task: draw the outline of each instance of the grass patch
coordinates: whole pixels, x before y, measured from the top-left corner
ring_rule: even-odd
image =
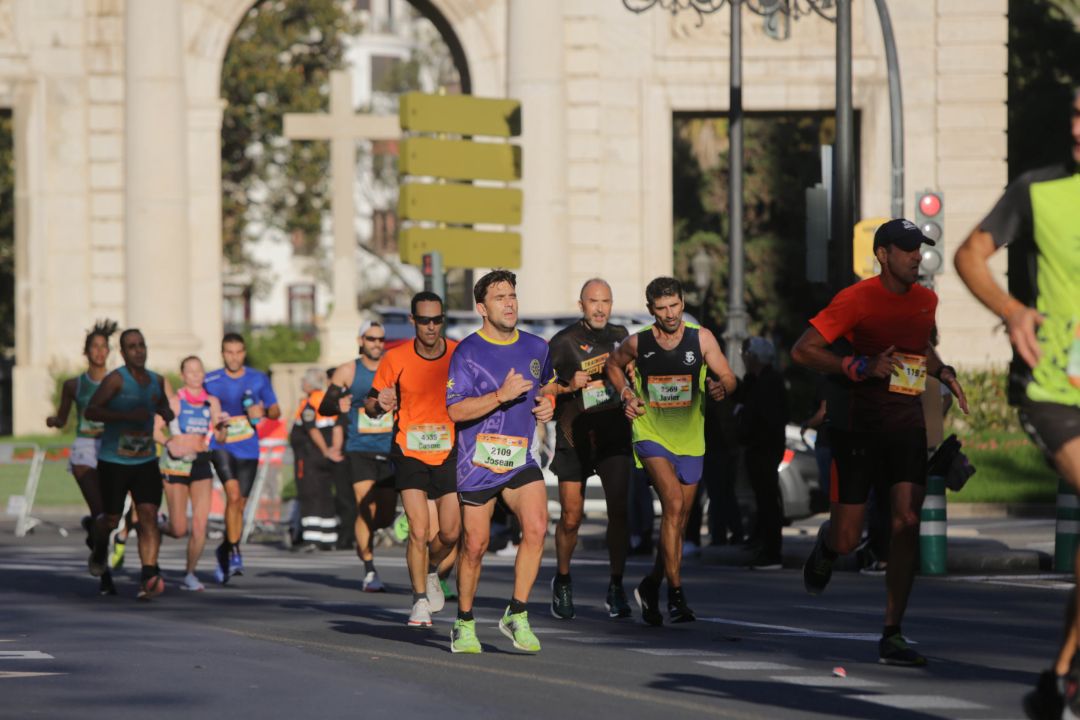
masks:
[[[977,470],[960,493],[948,492],[948,502],[1041,503],[1055,503],[1058,478],[1041,453],[1024,433],[999,430],[967,433],[962,436],[963,450]]]
[[[59,506],[82,506],[84,502],[76,481],[67,471],[66,462],[45,462],[34,503],[34,507]],[[30,467],[29,463],[0,465],[0,513],[7,508],[8,498],[12,495],[20,495],[24,493],[27,477]]]

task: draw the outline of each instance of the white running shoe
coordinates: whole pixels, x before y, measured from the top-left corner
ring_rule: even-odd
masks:
[[[518,545],[510,541],[506,546],[496,551],[494,554],[499,557],[516,557],[518,549]]]
[[[426,593],[428,597],[431,613],[437,613],[444,609],[445,601],[445,597],[437,573],[429,573],[426,577]]]
[[[428,599],[422,598],[414,602],[408,622],[409,627],[432,627],[431,608]]]
[[[376,593],[381,592],[385,592],[385,587],[375,570],[366,573],[362,582],[362,588],[363,592]]]
[[[200,582],[194,573],[189,573],[185,575],[183,582],[180,586],[180,589],[186,591],[193,591],[197,592],[202,591],[205,589],[204,585]]]

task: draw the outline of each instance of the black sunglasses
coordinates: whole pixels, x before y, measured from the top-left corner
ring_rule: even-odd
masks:
[[[442,325],[445,320],[445,314],[441,314],[433,316],[413,315],[413,318],[417,325]]]
[[[385,336],[368,336],[364,335],[362,339],[368,342],[385,342],[386,340]]]

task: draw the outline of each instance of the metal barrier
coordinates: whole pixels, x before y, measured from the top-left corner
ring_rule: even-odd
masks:
[[[0,445],[0,464],[25,462],[19,455],[26,455],[25,451],[29,451],[29,464],[26,482],[22,495],[10,496],[7,510],[16,516],[15,532],[16,537],[23,537],[44,521],[31,515],[45,459],[46,450],[35,443],[10,443]]]
[[[245,544],[254,529],[264,500],[263,494],[268,485],[268,479],[279,479],[288,443],[283,440],[261,440],[260,445],[260,454],[259,465],[250,495],[245,508],[243,527],[240,543]],[[276,498],[267,498],[271,505],[277,502],[276,513],[280,521],[280,484],[275,489]],[[274,507],[267,512],[267,522],[274,522]]]

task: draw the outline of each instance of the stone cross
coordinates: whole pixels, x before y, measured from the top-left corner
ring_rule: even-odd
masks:
[[[360,316],[357,309],[354,187],[356,172],[356,141],[361,140],[393,140],[401,137],[398,117],[390,115],[380,116],[354,113],[350,74],[341,70],[330,73],[331,88],[329,114],[303,113],[289,113],[284,116],[284,136],[291,140],[329,140],[331,148],[332,225],[334,238],[333,273],[333,306],[321,333],[322,362],[335,363],[355,355]]]

